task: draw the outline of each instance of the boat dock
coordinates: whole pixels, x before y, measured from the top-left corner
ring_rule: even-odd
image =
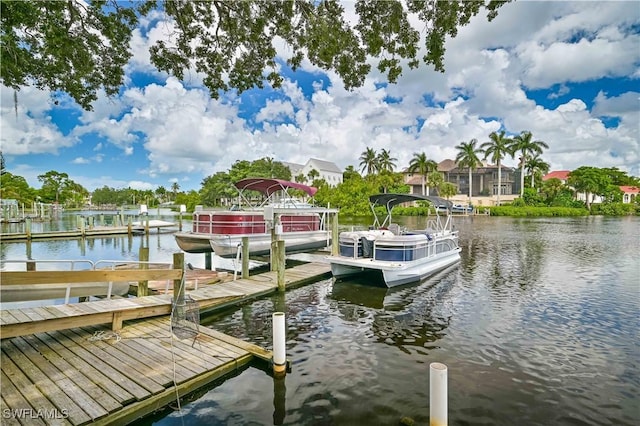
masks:
[[[40,232],[31,232],[29,231],[17,233],[1,233],[0,240],[5,242],[12,241],[21,241],[32,240],[76,238],[91,237],[101,237],[115,235],[142,233],[148,234],[150,229],[158,229],[177,226],[175,223],[166,221],[156,220],[151,220],[147,222],[134,222],[130,225],[124,226],[108,226],[82,227],[72,230]]]
[[[0,331],[2,356],[1,371],[2,392],[0,401],[4,424],[125,424],[158,410],[193,391],[243,367],[254,360],[270,363],[272,354],[257,346],[193,323],[192,333],[181,339],[173,328],[169,315],[172,307],[170,294],[107,300],[32,308],[0,310]],[[186,293],[200,308],[200,313],[234,306],[278,291],[276,270],[244,278],[207,285]],[[285,270],[285,288],[292,288],[330,276],[330,267],[327,263],[311,262]],[[41,271],[28,271],[16,273],[3,272],[3,286],[7,279],[18,283]],[[147,270],[142,279],[152,279],[153,270]],[[173,277],[176,269],[163,272]],[[113,271],[128,277],[128,272]]]

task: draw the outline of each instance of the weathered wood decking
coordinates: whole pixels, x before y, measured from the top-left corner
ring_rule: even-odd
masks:
[[[172,335],[170,326],[171,294],[136,298],[107,300],[33,308],[0,310],[1,379],[0,412],[4,414],[2,424],[125,424],[161,408],[176,400],[176,393],[182,396],[240,368],[256,358],[266,361],[271,360],[271,353],[259,347],[204,327],[198,327],[198,337],[181,340]],[[197,301],[202,311],[211,311],[242,303],[277,291],[277,272],[271,271],[248,278],[208,285],[186,293]],[[285,281],[288,288],[315,281],[330,274],[329,264],[308,263],[285,270]],[[94,340],[95,332],[108,332],[117,329],[120,340]]]
[[[101,340],[93,339],[109,329],[103,326],[76,328],[72,330],[50,332],[3,340],[0,345],[2,350],[1,372],[3,424],[62,424],[81,425],[89,423],[98,424],[125,424],[165,406],[176,399],[233,371],[250,362],[256,353],[268,359],[270,353],[258,347],[202,327],[197,337],[181,340],[171,334],[170,320],[166,317],[133,322],[121,331],[118,339]]]

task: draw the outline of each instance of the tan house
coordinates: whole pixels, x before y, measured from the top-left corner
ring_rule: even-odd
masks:
[[[472,203],[481,205],[492,205],[498,192],[498,166],[485,164],[472,171]],[[458,188],[457,196],[451,197],[452,201],[467,203],[469,190],[469,174],[467,168],[458,168],[454,160],[447,159],[438,163],[438,171],[442,174],[445,181],[452,183]],[[515,169],[501,165],[501,186],[500,196],[502,201],[511,201],[519,196],[518,189],[515,184],[519,184]],[[407,168],[403,171],[405,178],[405,183],[411,187],[410,193],[418,194],[422,193],[422,176],[418,173],[410,173]],[[430,194],[436,194],[433,188],[430,188]]]

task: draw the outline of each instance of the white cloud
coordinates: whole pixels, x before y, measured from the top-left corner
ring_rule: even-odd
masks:
[[[246,98],[231,94],[224,100],[212,100],[208,92],[199,86],[202,77],[190,72],[185,84],[152,69],[147,49],[154,41],[167,38],[172,26],[155,14],[132,39],[133,58],[127,69],[131,72],[151,72],[159,83],[140,88],[128,87],[118,98],[100,98],[93,113],[82,113],[82,123],[65,136],[50,122],[50,105],[45,93],[25,90],[17,125],[12,118],[11,92],[2,90],[2,141],[4,154],[23,155],[33,152],[57,152],[81,139],[88,140],[107,162],[110,143],[129,157],[145,156],[132,172],[149,178],[141,181],[124,178],[119,185],[147,189],[179,181],[197,188],[204,176],[229,169],[236,160],[252,160],[267,156],[283,161],[304,163],[311,157],[332,161],[341,167],[359,164],[359,156],[367,147],[390,150],[400,169],[406,167],[415,152],[425,152],[429,158],[439,161],[456,156],[455,145],[474,138],[484,143],[491,132],[503,128],[512,135],[526,129],[551,146],[542,156],[556,169],[572,169],[586,164],[601,167],[615,166],[639,176],[640,104],[638,90],[608,94],[606,89],[586,95],[574,91],[572,82],[590,83],[605,77],[624,77],[629,88],[640,79],[640,36],[632,31],[633,25],[640,25],[640,9],[635,2],[516,2],[505,4],[492,24],[479,15],[447,43],[444,74],[423,65],[417,70],[406,70],[397,84],[379,88],[383,78],[374,70],[362,87],[348,92],[334,72],[321,74],[332,83],[324,90],[316,83],[312,97],[306,97],[295,81],[285,80],[280,91],[247,120],[239,116]],[[554,105],[527,97],[531,87],[549,91],[540,98],[552,99]],[[305,60],[301,68],[311,73],[319,70]],[[354,3],[345,4],[350,19],[354,19]],[[607,128],[604,119],[615,117],[618,125]],[[280,43],[277,51],[286,57],[291,52]],[[506,164],[515,166],[515,160],[507,159]]]

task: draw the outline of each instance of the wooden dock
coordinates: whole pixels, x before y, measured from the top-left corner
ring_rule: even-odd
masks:
[[[116,235],[123,235],[141,233],[148,233],[150,229],[158,229],[172,227],[176,227],[176,223],[156,220],[151,220],[148,225],[144,222],[135,222],[130,226],[99,226],[60,231],[36,232],[4,233],[0,234],[0,240],[6,242],[15,241],[65,239],[72,238],[97,237],[102,237]]]
[[[253,360],[271,361],[271,353],[259,347],[201,326],[197,327],[197,336],[181,340],[172,333],[170,320],[171,294],[135,298],[106,300],[33,308],[0,310],[0,331],[2,355],[0,412],[4,414],[2,424],[125,424],[164,407],[176,399],[241,368]],[[245,278],[208,285],[186,293],[200,305],[200,312],[224,309],[278,291],[276,270]],[[331,274],[327,263],[312,262],[285,270],[285,287],[290,288],[312,282]]]

